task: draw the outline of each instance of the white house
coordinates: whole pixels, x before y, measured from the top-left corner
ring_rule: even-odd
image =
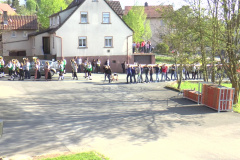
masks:
[[[29,35],[32,48],[31,54],[35,56],[42,55],[56,55],[57,59],[65,58],[68,62],[67,69],[69,72],[71,67],[69,63],[72,58],[79,55],[82,59],[88,58],[91,62],[94,59],[100,59],[103,65],[107,59],[109,59],[112,70],[117,72],[122,70],[121,64],[125,61],[133,64],[132,51],[132,38],[133,32],[131,28],[123,21],[121,17],[123,14],[120,3],[118,1],[92,0],[74,0],[66,9],[50,16],[50,27],[45,31],[32,34]]]

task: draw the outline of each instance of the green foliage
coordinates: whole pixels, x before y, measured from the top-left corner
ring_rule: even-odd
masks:
[[[146,17],[147,17],[144,11],[144,7],[140,6],[133,6],[131,10],[129,11],[127,15],[123,16],[123,20],[131,27],[134,32],[133,39],[133,41],[138,42],[140,42],[144,40],[149,40],[152,36],[152,34],[150,26],[150,22],[148,21],[146,21]]]
[[[37,0],[27,0],[26,5],[26,9],[31,13],[35,13],[37,8],[37,4],[38,5],[36,1]]]
[[[55,13],[59,12],[62,9],[60,8],[65,9],[67,6],[64,0],[39,0],[38,3],[39,8],[38,9],[38,13],[37,11],[38,18],[42,27],[44,28],[48,28],[49,26],[49,16],[50,16]]]
[[[107,158],[101,155],[94,152],[85,152],[83,153],[82,153],[71,155],[62,156],[54,158],[50,158],[42,159],[43,160],[103,160],[101,159],[109,160],[109,158]]]
[[[169,46],[165,43],[159,43],[159,45],[158,43],[154,49],[154,52],[158,54],[168,54],[169,50]]]
[[[175,62],[174,57],[170,56],[160,56],[156,55],[155,58],[156,64],[165,64],[163,63],[168,64],[174,64]]]

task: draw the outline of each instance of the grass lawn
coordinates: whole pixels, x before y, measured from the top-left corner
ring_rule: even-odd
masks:
[[[43,160],[109,160],[109,159],[101,155],[94,152],[84,152],[82,153],[70,155],[67,155],[54,158],[50,158],[40,159]]]
[[[169,56],[162,56],[156,55],[155,58],[157,64],[161,64],[166,63],[167,64],[171,64],[175,63],[174,58]]]
[[[198,83],[191,82],[185,81],[186,82],[182,82],[180,90],[186,89],[190,89],[198,91]],[[236,112],[240,113],[240,102],[239,100],[238,104],[234,105],[233,110]],[[231,83],[222,83],[222,87],[223,86],[231,88],[232,84],[231,86]],[[177,88],[177,83],[175,83],[170,87]],[[240,100],[240,97],[239,98]]]

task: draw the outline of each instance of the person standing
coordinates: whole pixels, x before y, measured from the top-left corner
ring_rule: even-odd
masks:
[[[136,43],[134,41],[132,45],[132,50],[133,52],[131,53],[135,53],[136,45]]]
[[[145,69],[145,83],[149,83],[149,77],[148,79],[149,69],[148,65]]]
[[[141,66],[141,64],[138,64],[138,72],[137,83],[142,83],[143,81],[142,75],[143,69]]]
[[[151,65],[150,70],[150,82],[153,82],[153,67]]]
[[[49,62],[46,61],[45,64],[45,69],[44,67],[45,75],[45,79],[47,82],[48,78],[48,74],[50,70],[50,67]]]
[[[88,79],[91,80],[92,80],[91,76],[92,68],[91,62],[89,62],[87,63],[87,67]]]
[[[97,59],[97,73],[101,72],[100,71],[101,63],[100,59]]]
[[[13,69],[12,61],[9,61],[7,65],[6,64],[5,69],[7,67],[9,71],[9,76],[13,75],[12,74],[12,67]]]
[[[110,66],[106,66],[105,74],[107,75],[109,82],[110,84],[111,82],[111,78],[112,72]]]
[[[136,53],[139,53],[140,49],[140,43],[138,41],[136,44]]]
[[[127,82],[128,84],[128,79],[130,76],[130,83],[132,83],[132,70],[130,66],[131,65],[128,65],[127,72]]]
[[[173,64],[171,68],[171,80],[175,80],[177,79],[176,74],[176,66]],[[174,79],[173,78],[174,75]]]
[[[163,64],[162,69],[162,74],[161,81],[164,81],[167,80],[167,74],[166,76],[167,70],[167,68],[165,64]],[[163,79],[163,77],[164,77],[164,78]],[[166,80],[164,80],[164,79],[165,79]]]
[[[63,56],[62,60],[64,69],[64,72],[62,73],[66,74],[66,67],[67,63],[66,58],[65,60]]]
[[[96,66],[97,64],[95,59],[94,58],[92,62],[92,66],[93,70],[92,68],[92,73],[95,73],[96,71]]]
[[[40,70],[39,72],[40,66],[40,62],[38,58],[35,63],[35,80],[40,78]]]
[[[23,79],[24,75],[23,65],[24,67],[23,63],[20,63],[19,68],[19,80],[24,80],[24,77]]]
[[[110,60],[108,58],[107,61],[106,60],[105,65],[110,66]]]
[[[157,64],[156,69],[156,82],[159,82],[161,80],[159,78],[160,68],[159,64]]]
[[[58,60],[59,66],[59,76],[58,80],[63,80],[64,78],[63,74],[64,72],[64,65],[62,60],[60,60],[59,62]]]
[[[131,68],[132,76],[133,80],[134,78],[134,83],[136,83],[136,76],[135,78],[136,72],[135,67],[132,66]]]
[[[196,67],[193,63],[192,68],[192,79],[195,80],[196,78],[196,74],[195,76],[196,71]]]
[[[81,73],[81,69],[82,61],[81,57],[78,57],[77,60],[78,69],[78,73]]]
[[[4,70],[3,69],[5,64],[4,60],[2,56],[0,56],[0,77],[4,77],[5,75],[4,74]]]
[[[78,70],[78,64],[76,63],[74,63],[73,68],[73,79],[77,78],[75,79],[78,80],[77,74]]]

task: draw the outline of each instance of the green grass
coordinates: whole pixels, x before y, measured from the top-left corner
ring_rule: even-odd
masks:
[[[167,64],[171,64],[175,63],[175,61],[173,57],[167,56],[162,56],[156,55],[155,58],[156,63],[159,64],[166,63]]]
[[[198,91],[198,83],[191,82],[185,81],[186,82],[182,82],[180,90],[189,89],[195,90]],[[234,104],[233,111],[240,113],[240,98],[239,96],[239,101],[235,106]],[[231,88],[232,86],[232,84],[230,83],[222,83],[222,87],[223,86]],[[171,87],[176,88],[177,88],[177,83],[175,83],[171,85]]]
[[[70,155],[67,155],[54,158],[50,158],[42,159],[40,160],[109,160],[109,159],[101,155],[94,152],[84,152],[82,153]]]

